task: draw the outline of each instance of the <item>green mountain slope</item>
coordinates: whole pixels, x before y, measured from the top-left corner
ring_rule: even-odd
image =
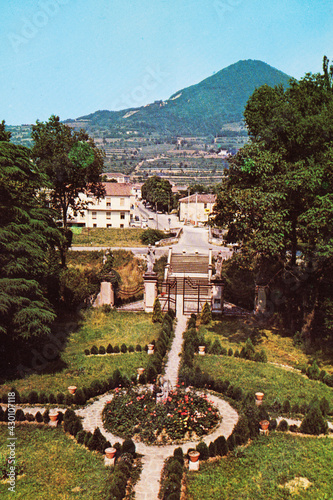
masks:
[[[119,111],[98,111],[92,114],[78,118],[78,122],[84,120],[86,128],[91,129],[98,127],[107,129],[112,133],[121,132],[127,130],[134,130],[140,133],[155,132],[160,134],[187,135],[218,134],[223,126],[228,123],[241,121],[246,102],[255,89],[264,84],[271,86],[279,84],[288,85],[289,76],[263,62],[255,60],[244,60],[231,65],[197,84],[181,90],[175,93],[167,101],[158,101],[147,106]]]

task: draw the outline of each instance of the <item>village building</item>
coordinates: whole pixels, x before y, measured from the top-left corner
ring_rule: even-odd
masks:
[[[188,223],[195,225],[201,225],[209,220],[209,216],[212,212],[216,201],[216,195],[210,194],[194,194],[184,198],[179,199],[179,220]]]
[[[132,193],[132,184],[105,182],[103,185],[105,189],[105,196],[99,200],[92,196],[80,195],[81,200],[87,203],[87,208],[81,212],[72,217],[70,221],[70,225],[78,227],[97,228],[126,228],[130,226],[130,222],[133,217],[134,203],[135,197]]]

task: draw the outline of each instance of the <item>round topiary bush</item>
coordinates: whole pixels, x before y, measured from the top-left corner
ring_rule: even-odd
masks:
[[[35,391],[31,391],[28,396],[28,403],[30,404],[34,404],[38,403],[38,393]]]
[[[129,354],[130,353],[133,353],[134,352],[134,348],[133,345],[130,345],[128,349]]]
[[[56,397],[56,400],[57,404],[62,405],[64,403],[65,395],[62,393],[58,393]]]
[[[90,355],[90,350],[89,349],[85,349],[84,352],[84,353],[86,356]]]
[[[142,348],[140,344],[137,344],[135,349],[137,353],[138,352],[141,352],[142,350]]]
[[[284,419],[282,419],[277,426],[276,430],[278,431],[285,432],[289,430],[289,426],[287,421]]]
[[[116,354],[120,353],[120,349],[118,345],[115,345],[114,348],[114,353],[118,353]]]
[[[121,346],[120,350],[122,354],[123,352],[123,354],[127,353],[127,347],[125,343],[124,342]]]
[[[104,355],[106,352],[106,350],[104,346],[100,346],[99,349],[99,351],[98,351],[100,355]]]
[[[318,403],[313,403],[310,407],[304,419],[301,424],[300,429],[300,433],[310,434],[314,435],[327,434],[328,430],[328,426],[327,422],[324,418]]]

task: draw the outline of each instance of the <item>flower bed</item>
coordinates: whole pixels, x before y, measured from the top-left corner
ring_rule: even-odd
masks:
[[[122,437],[132,437],[150,444],[180,443],[192,439],[196,439],[209,433],[216,425],[220,419],[218,412],[206,396],[201,397],[193,391],[181,389],[169,393],[168,397],[162,402],[156,403],[156,393],[148,390],[144,392],[139,389],[132,388],[127,391],[117,391],[113,399],[105,407],[103,411],[103,419],[105,427],[110,431]]]

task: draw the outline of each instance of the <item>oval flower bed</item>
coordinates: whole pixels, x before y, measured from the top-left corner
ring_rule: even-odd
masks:
[[[105,407],[103,411],[103,421],[106,429],[121,437],[130,437],[152,444],[178,443],[196,439],[210,432],[220,420],[219,413],[206,396],[201,397],[193,391],[181,389],[171,392],[163,402],[156,403],[155,393],[132,388],[127,391],[116,390],[114,397]]]

